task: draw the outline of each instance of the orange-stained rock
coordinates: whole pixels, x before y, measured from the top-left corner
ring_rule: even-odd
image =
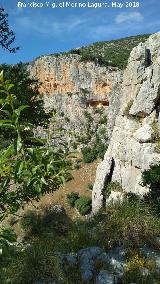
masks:
[[[106,68],[97,66],[92,62],[85,63],[79,61],[79,55],[72,55],[68,56],[62,55],[57,57],[53,56],[44,56],[35,60],[32,65],[31,74],[35,77],[40,81],[41,85],[39,89],[40,93],[50,95],[60,94],[64,95],[68,93],[73,93],[80,92],[84,89],[96,96],[100,96],[105,97],[112,91],[112,85],[110,73],[108,73]]]

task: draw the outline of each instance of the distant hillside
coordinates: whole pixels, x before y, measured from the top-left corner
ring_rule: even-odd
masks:
[[[88,46],[82,47],[77,49],[73,49],[68,52],[62,53],[61,54],[77,54],[81,55],[81,60],[84,61],[95,61],[93,62],[98,63],[102,66],[108,66],[117,67],[121,69],[123,69],[126,67],[130,52],[136,46],[141,42],[145,42],[150,35],[148,34],[146,35],[141,35],[133,36],[121,39],[109,41],[99,42],[94,43]],[[60,54],[54,54],[54,56],[59,56]]]
[[[146,40],[149,36],[149,34],[147,35],[141,35],[129,37],[122,39],[115,40],[102,42],[97,42],[88,46],[80,48],[81,49],[76,50],[72,50],[71,52],[80,54],[83,58],[81,60],[85,61],[92,60],[97,61],[100,65],[117,67],[121,69],[123,69],[126,67],[130,52],[136,46],[141,42],[145,42]]]

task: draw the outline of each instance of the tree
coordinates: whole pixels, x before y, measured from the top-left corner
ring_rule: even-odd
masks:
[[[12,47],[12,45],[15,40],[15,33],[9,28],[8,19],[8,15],[3,8],[0,8],[0,46],[4,49],[8,50],[9,52],[14,53],[20,48],[18,47]]]
[[[6,149],[0,149],[0,220],[5,218],[9,213],[13,214],[26,203],[34,199],[38,200],[45,193],[58,189],[65,179],[71,167],[71,163],[68,157],[69,154],[67,146],[63,145],[64,146],[51,147],[49,141],[47,141],[47,145],[42,139],[37,139],[33,137],[25,137],[21,134],[25,128],[33,129],[33,124],[21,122],[21,116],[24,110],[30,106],[24,105],[17,106],[17,97],[12,92],[13,84],[8,80],[5,81],[3,77],[3,71],[0,74],[0,112],[7,114],[7,119],[0,120],[0,128],[5,128],[9,133],[12,129],[14,133],[14,139]],[[39,140],[40,144],[39,146],[29,146],[25,144],[26,139],[33,141]],[[50,138],[50,134],[48,134],[48,139]]]
[[[44,106],[44,102],[38,91],[39,83],[35,80],[31,78],[26,64],[19,63],[15,65],[8,65],[4,64],[0,66],[0,71],[4,71],[4,80],[10,80],[14,85],[11,91],[16,94],[17,99],[16,103],[16,107],[23,105],[29,105],[29,108],[26,108],[21,115],[20,121],[24,123],[27,122],[33,124],[35,128],[40,125],[41,126],[47,127],[51,114],[45,112]],[[10,143],[10,140],[14,137],[14,133],[11,129],[9,133],[6,129],[0,129],[0,135],[1,145],[4,145],[4,147]],[[0,113],[0,119],[8,118],[5,113]],[[5,107],[9,110],[10,106],[9,105]]]
[[[51,114],[45,112],[43,98],[38,91],[39,85],[38,81],[32,78],[31,77],[29,72],[27,69],[27,64],[19,63],[15,65],[10,65],[4,64],[0,66],[0,72],[3,70],[5,80],[10,80],[14,85],[12,89],[12,92],[16,94],[17,98],[17,105],[21,105],[25,104],[29,105],[29,108],[24,111],[21,117],[22,122],[27,120],[27,121],[34,124],[34,126],[45,126],[48,122],[48,121],[51,116]]]

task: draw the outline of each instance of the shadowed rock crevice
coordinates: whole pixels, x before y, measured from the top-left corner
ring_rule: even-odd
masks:
[[[111,166],[109,175],[106,176],[104,184],[103,193],[103,207],[107,206],[106,205],[106,197],[104,193],[105,189],[106,189],[108,184],[112,181],[112,178],[115,166],[115,162],[113,158],[112,159]]]
[[[146,52],[145,57],[146,55],[145,66],[146,68],[150,66],[151,66],[152,62],[151,58],[151,54],[150,49],[146,49]]]

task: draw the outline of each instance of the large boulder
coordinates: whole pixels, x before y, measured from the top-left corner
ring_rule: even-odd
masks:
[[[102,253],[104,251],[100,248],[98,247],[88,247],[90,248],[81,249],[78,253],[79,264],[81,273],[82,281],[82,283],[88,283],[88,282],[93,280],[94,276],[95,266],[95,261],[96,257]]]

